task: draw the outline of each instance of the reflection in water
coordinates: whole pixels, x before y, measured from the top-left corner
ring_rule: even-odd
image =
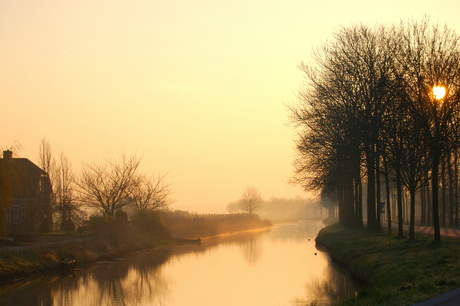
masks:
[[[171,253],[171,248],[162,248],[153,252],[151,251],[138,254],[127,260],[120,260],[113,262],[93,265],[83,270],[78,270],[73,274],[66,275],[62,274],[51,274],[12,284],[3,287],[0,296],[0,305],[111,305],[115,304],[122,305],[139,305],[144,304],[165,305],[164,302],[170,293],[168,281],[164,280],[158,272],[158,267],[168,259]]]
[[[351,281],[346,271],[332,262],[328,266],[324,268],[321,278],[317,278],[307,281],[305,287],[306,291],[305,298],[301,299],[296,299],[296,303],[300,305],[310,305],[315,302],[317,306],[324,305],[328,305],[331,303],[337,303],[345,297],[353,297],[356,293],[356,286]]]
[[[262,255],[262,251],[263,251],[260,241],[253,237],[251,237],[248,241],[241,246],[244,256],[244,257],[248,263],[252,265],[257,263],[260,259]]]
[[[270,229],[232,234],[203,239],[201,246],[185,245],[142,252],[133,256],[128,259],[88,266],[69,275],[47,275],[0,287],[0,305],[304,305],[316,301],[318,305],[325,305],[354,295],[355,290],[352,282],[332,264],[327,254],[316,249],[314,239],[321,226],[320,222],[301,222],[278,225]]]

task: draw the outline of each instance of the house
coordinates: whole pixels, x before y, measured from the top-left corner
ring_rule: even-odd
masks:
[[[26,158],[13,158],[12,152],[8,150],[3,152],[3,157],[0,161],[0,203],[6,218],[6,229],[9,234],[25,234],[29,235],[41,232],[49,232],[52,228],[52,207],[54,200],[50,179],[47,173],[28,159]]]

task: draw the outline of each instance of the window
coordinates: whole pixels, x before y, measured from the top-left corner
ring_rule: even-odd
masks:
[[[21,207],[21,222],[25,222],[25,207]]]
[[[21,222],[21,207],[17,206],[13,206],[12,208],[11,206],[11,223],[16,224],[20,224]]]

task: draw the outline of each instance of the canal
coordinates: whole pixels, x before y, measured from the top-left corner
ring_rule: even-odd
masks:
[[[84,266],[69,274],[48,274],[5,285],[0,288],[0,305],[256,305],[325,305],[354,296],[356,289],[355,283],[329,258],[328,254],[317,249],[315,245],[315,237],[323,225],[320,221],[300,221],[289,223],[278,224],[268,229],[234,233],[202,239],[201,245],[183,245],[143,251],[126,258]]]

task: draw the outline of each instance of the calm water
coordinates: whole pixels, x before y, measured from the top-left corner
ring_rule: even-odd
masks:
[[[308,305],[315,300],[318,305],[327,305],[332,302],[355,295],[354,283],[332,263],[327,254],[316,249],[314,239],[321,227],[321,222],[314,222],[300,222],[276,225],[272,229],[239,233],[204,239],[201,246],[186,245],[139,253],[127,259],[121,259],[110,263],[104,262],[82,268],[69,275],[48,275],[1,287],[0,305],[209,305]]]

